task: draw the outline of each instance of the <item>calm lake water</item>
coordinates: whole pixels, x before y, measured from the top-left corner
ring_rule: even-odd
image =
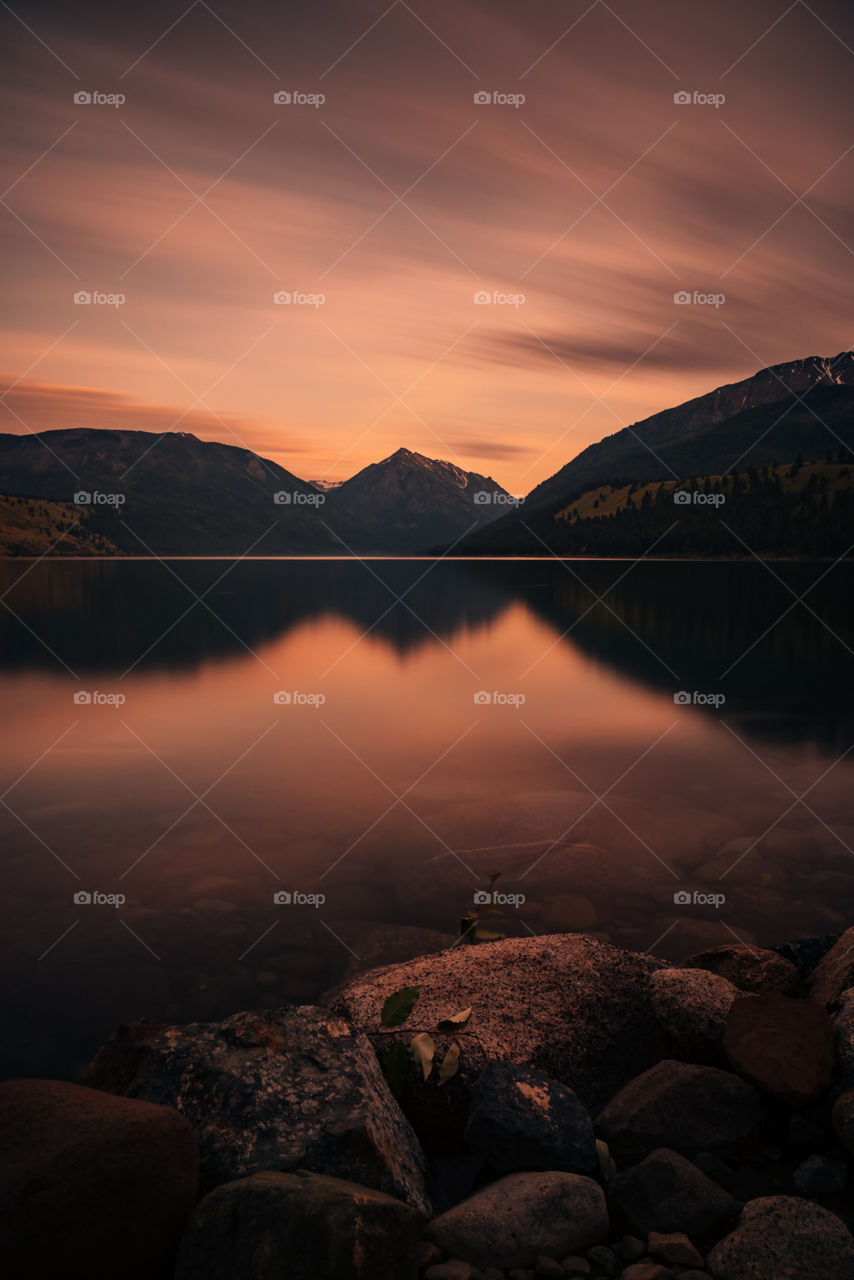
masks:
[[[583,929],[613,942],[673,959],[736,939],[766,943],[840,930],[854,922],[854,736],[851,566],[550,561],[501,562],[339,561],[6,562],[0,565],[0,688],[5,726],[0,747],[4,1006],[2,1073],[75,1077],[113,1027],[135,1017],[187,1021],[314,997],[351,972],[447,945],[492,871],[508,901],[484,926],[514,935]]]

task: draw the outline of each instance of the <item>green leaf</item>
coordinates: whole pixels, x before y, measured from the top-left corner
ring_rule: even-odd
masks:
[[[504,940],[506,935],[500,932],[484,930],[478,930],[472,940],[476,942],[490,942]]]
[[[452,1034],[463,1029],[470,1020],[472,1013],[472,1008],[470,1007],[438,1022],[438,1031],[447,1034]]]
[[[439,1068],[438,1085],[440,1087],[449,1081],[456,1073],[459,1067],[460,1055],[460,1047],[457,1042],[453,1042],[446,1054]]]
[[[502,874],[501,871],[489,874],[490,888],[493,888],[495,884]]]
[[[396,1099],[400,1099],[403,1093],[409,1061],[409,1056],[405,1045],[401,1042],[394,1042],[384,1050],[381,1060],[382,1070],[391,1092]]]
[[[407,1020],[420,996],[421,988],[417,987],[404,987],[395,992],[385,1001],[381,1014],[381,1022],[384,1027],[390,1028],[400,1026]]]
[[[414,1059],[421,1067],[424,1081],[427,1081],[431,1073],[435,1051],[435,1046],[432,1036],[428,1033],[419,1033],[414,1036],[410,1042],[409,1051]]]

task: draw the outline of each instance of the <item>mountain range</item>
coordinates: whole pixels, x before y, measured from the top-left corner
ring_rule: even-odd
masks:
[[[573,555],[589,544],[590,553],[617,554],[624,543],[631,548],[668,515],[676,484],[703,479],[711,485],[732,471],[757,477],[750,483],[779,521],[800,519],[810,501],[809,518],[819,529],[832,509],[847,522],[848,460],[854,445],[854,354],[847,350],[834,358],[812,357],[780,364],[644,419],[587,447],[518,503],[492,478],[403,448],[342,482],[308,481],[245,448],[201,440],[188,433],[90,429],[55,430],[26,435],[0,435],[0,551],[8,555],[75,554],[99,555],[420,554],[442,549],[458,555],[526,554],[546,548]],[[835,463],[834,474],[815,471],[793,483],[780,468],[805,461]],[[703,547],[694,537],[676,552],[702,553]],[[736,485],[729,497],[742,500],[745,490]]]

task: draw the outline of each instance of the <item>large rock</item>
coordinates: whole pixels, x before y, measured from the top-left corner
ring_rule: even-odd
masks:
[[[597,1119],[596,1130],[612,1149],[625,1152],[640,1152],[662,1147],[685,1151],[726,1149],[739,1146],[753,1136],[763,1116],[764,1108],[762,1097],[751,1085],[732,1074],[716,1068],[665,1060],[631,1081],[608,1103]]]
[[[694,1062],[715,1064],[722,1059],[721,1046],[728,1013],[733,1003],[741,994],[735,986],[723,977],[698,969],[675,969],[662,970],[652,975],[650,981],[650,998],[667,1056]]]
[[[729,1013],[724,1038],[724,1050],[735,1071],[743,1078],[780,1101],[793,1106],[801,1105],[821,1095],[830,1084],[834,1065],[834,1038],[832,1024],[826,1010],[809,1000],[799,1000],[776,994],[746,997],[734,1004]]]
[[[702,969],[725,978],[742,991],[752,994],[761,994],[772,992],[793,996],[799,995],[801,983],[798,971],[792,962],[776,952],[751,945],[741,944],[727,944],[710,949],[690,957],[685,961],[686,967]]]
[[[826,954],[815,969],[807,982],[807,994],[815,1001],[827,1007],[835,1005],[846,990],[854,986],[854,927],[844,933]]]
[[[413,1068],[404,1097],[403,1107],[426,1146],[455,1146],[464,1125],[470,1087],[487,1061],[506,1060],[538,1068],[573,1089],[588,1109],[597,1108],[634,1074],[658,1059],[655,1031],[648,994],[648,979],[664,962],[609,946],[584,935],[568,934],[518,939],[457,949],[360,975],[327,996],[333,1008],[371,1036],[378,1047],[388,1045],[389,1035],[378,1033],[381,1009],[388,996],[403,986],[420,986],[420,1003],[398,1037],[407,1042],[414,1031],[432,1029],[438,1020],[471,1006],[474,1012],[468,1029],[459,1039],[462,1052],[459,1076],[443,1089],[422,1082]],[[443,1054],[451,1040],[438,1036],[436,1049]]]
[[[424,1237],[451,1256],[468,1262],[479,1268],[492,1267],[507,1270],[532,1267],[541,1255],[557,1260],[579,1253],[605,1239],[608,1232],[608,1216],[604,1194],[597,1183],[584,1176],[559,1172],[516,1173],[493,1183],[435,1219],[428,1227]]]
[[[650,1154],[647,1158],[618,1176],[609,1186],[609,1199],[613,1211],[644,1237],[653,1232],[683,1232],[690,1235],[702,1235],[724,1221],[734,1218],[739,1208],[738,1202],[723,1189],[682,1156],[670,1150],[660,1149]]]
[[[6,1275],[37,1280],[113,1280],[165,1280],[170,1277],[180,1236],[198,1193],[198,1154],[195,1134],[188,1122],[173,1109],[114,1097],[81,1086],[50,1080],[14,1080],[0,1083],[0,1256]]]
[[[831,1280],[854,1280],[854,1240],[842,1221],[834,1214],[808,1201],[794,1197],[772,1196],[749,1201],[745,1206],[736,1230],[717,1244],[707,1259],[708,1268],[717,1280]]]
[[[471,1147],[482,1155],[491,1168],[501,1172],[556,1170],[592,1175],[598,1166],[592,1121],[573,1091],[542,1072],[505,1062],[488,1063],[481,1072],[472,1090],[471,1106],[464,1136]]]
[[[833,1019],[836,1072],[839,1084],[844,1089],[854,1088],[854,989],[844,992],[840,999],[838,1009]]]
[[[418,1268],[418,1242],[425,1218],[409,1205],[364,1186],[305,1171],[293,1173],[263,1172],[218,1187],[197,1205],[182,1239],[174,1280],[309,1280],[415,1280]]]
[[[355,1180],[429,1212],[423,1155],[411,1129],[389,1091],[369,1040],[325,1009],[304,1007],[235,1014],[219,1023],[168,1026],[141,1022],[122,1028],[97,1052],[86,1081],[98,1088],[176,1107],[191,1123],[198,1133],[203,1189],[265,1170],[287,1171],[299,1168]]]

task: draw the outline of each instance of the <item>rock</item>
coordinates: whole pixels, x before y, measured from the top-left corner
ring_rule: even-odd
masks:
[[[508,1272],[509,1280],[535,1280],[535,1274],[533,1269],[513,1269]]]
[[[772,950],[788,959],[795,965],[803,983],[807,980],[839,939],[840,933],[808,938],[799,938],[789,942],[773,946]]]
[[[698,1152],[691,1163],[710,1179],[717,1183],[733,1196],[735,1193],[736,1174],[734,1170],[714,1152]]]
[[[854,1090],[849,1090],[838,1097],[833,1105],[832,1118],[833,1128],[841,1144],[850,1154],[854,1154]]]
[[[120,1029],[96,1054],[86,1082],[111,1092],[175,1106],[198,1132],[203,1190],[264,1170],[288,1171],[297,1168],[344,1177],[407,1201],[429,1215],[423,1155],[412,1131],[388,1089],[369,1040],[326,1009],[305,1006],[236,1014],[221,1022],[170,1026],[141,1022]]]
[[[448,1261],[430,1266],[424,1274],[426,1280],[470,1280],[472,1273],[471,1265],[456,1259],[450,1259]]]
[[[653,1010],[668,1056],[694,1062],[717,1063],[721,1058],[721,1047],[727,1015],[731,1006],[740,993],[734,985],[721,976],[698,969],[674,969],[660,970],[651,976],[649,986]]]
[[[683,1267],[702,1267],[703,1259],[688,1237],[682,1233],[665,1233],[650,1231],[648,1241],[649,1254],[656,1260],[669,1265],[677,1265]]]
[[[491,1062],[484,1067],[473,1086],[465,1139],[496,1171],[509,1172],[557,1170],[592,1175],[598,1167],[592,1121],[573,1091],[542,1072],[507,1062]]]
[[[439,1264],[445,1260],[445,1255],[438,1247],[427,1241],[421,1240],[418,1246],[418,1264],[420,1270],[425,1270],[430,1267]]]
[[[222,1185],[198,1203],[184,1233],[175,1270],[175,1280],[279,1280],[286,1274],[289,1280],[415,1280],[418,1263],[418,1241],[425,1219],[416,1209],[371,1188],[302,1170],[295,1173],[263,1172]]]
[[[604,1245],[597,1245],[587,1251],[587,1260],[607,1277],[616,1277],[620,1267],[617,1257],[612,1249]]]
[[[591,1276],[591,1264],[588,1260],[592,1251],[588,1251],[588,1259],[578,1256],[571,1256],[563,1259],[561,1264],[563,1273],[565,1276],[574,1278]],[[597,1246],[603,1249],[604,1246]],[[615,1271],[609,1274],[616,1274]]]
[[[801,984],[799,972],[792,962],[776,952],[755,946],[740,944],[728,944],[709,949],[688,958],[685,962],[686,967],[702,969],[723,977],[742,991],[753,994],[762,994],[773,992],[791,996],[799,996]]]
[[[836,1004],[844,992],[854,985],[854,927],[844,932],[819,963],[808,980],[806,987],[808,997],[826,1007]]]
[[[545,1256],[541,1256],[536,1259],[534,1270],[537,1280],[563,1280],[564,1274],[564,1267],[556,1260]]]
[[[847,1165],[843,1160],[818,1154],[814,1154],[802,1162],[793,1172],[793,1185],[799,1195],[809,1198],[828,1198],[840,1195],[845,1191],[848,1177]]]
[[[644,1256],[646,1252],[646,1246],[644,1240],[638,1238],[633,1236],[625,1236],[621,1239],[619,1248],[622,1259],[626,1262],[630,1263],[638,1260]]]
[[[648,993],[648,976],[665,965],[647,956],[617,949],[580,934],[520,938],[463,948],[376,970],[355,978],[325,997],[334,1008],[373,1038],[376,1045],[387,1046],[390,1036],[376,1034],[385,998],[403,986],[418,985],[423,989],[416,1013],[398,1035],[407,1044],[414,1030],[434,1027],[439,1019],[471,1006],[474,1010],[468,1032],[461,1037],[462,1053],[459,1074],[442,1091],[423,1081],[413,1067],[403,1099],[404,1109],[427,1149],[457,1148],[466,1117],[470,1087],[487,1061],[508,1060],[538,1069],[573,1089],[588,1109],[596,1109],[637,1072],[657,1061],[658,1053]],[[443,1053],[451,1041],[439,1035],[436,1052]]]
[[[708,1269],[717,1280],[815,1280],[854,1280],[854,1241],[842,1221],[834,1214],[808,1201],[792,1197],[774,1196],[752,1200],[746,1204],[736,1229],[713,1248],[707,1261]]]
[[[731,1074],[713,1067],[687,1064],[666,1059],[635,1078],[614,1097],[599,1115],[595,1128],[612,1149],[638,1152],[660,1147],[669,1147],[677,1150],[722,1149],[742,1143],[753,1135],[763,1115],[764,1105],[760,1095],[751,1085]],[[734,1009],[747,1001],[737,1001]]]
[[[624,1270],[621,1275],[621,1280],[672,1280],[673,1272],[668,1268],[649,1261],[643,1261],[631,1265]]]
[[[644,1235],[650,1232],[684,1232],[691,1235],[700,1235],[728,1219],[735,1218],[739,1204],[724,1189],[701,1173],[692,1163],[673,1151],[661,1149],[654,1152],[639,1164],[618,1175],[609,1191],[609,1203],[635,1230]]]
[[[777,994],[746,997],[733,1005],[729,1012],[724,1039],[724,1049],[733,1068],[740,1076],[780,1101],[792,1106],[799,1106],[821,1095],[830,1084],[834,1065],[834,1041],[832,1024],[824,1009],[808,1000],[796,1000]]]
[[[120,1271],[123,1280],[165,1280],[170,1276],[181,1233],[198,1193],[198,1155],[196,1138],[190,1125],[174,1109],[114,1097],[60,1080],[9,1080],[0,1085],[0,1140],[3,1156],[0,1172],[0,1255],[6,1275],[39,1280],[113,1280]]]
[[[603,1241],[608,1232],[608,1217],[604,1194],[596,1182],[581,1175],[559,1172],[515,1173],[489,1185],[433,1220],[424,1235],[449,1255],[467,1260],[477,1267],[491,1265],[504,1270],[531,1267],[539,1256],[564,1257]]]

